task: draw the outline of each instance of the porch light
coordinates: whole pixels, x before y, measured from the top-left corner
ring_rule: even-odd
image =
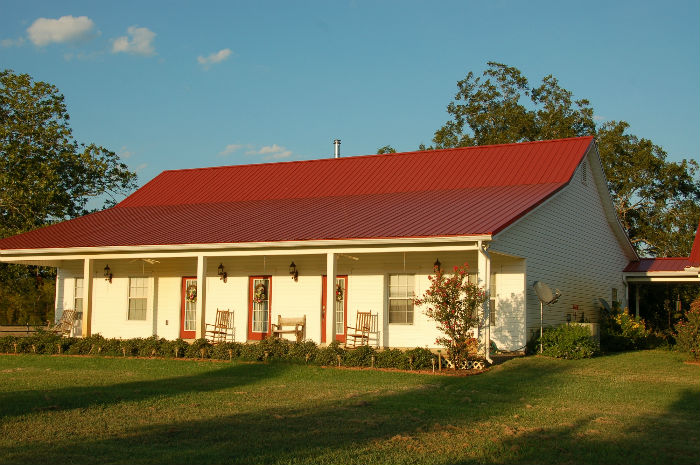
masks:
[[[438,271],[442,270],[441,269],[441,263],[438,258],[436,260],[433,265],[434,269]]]
[[[298,281],[298,271],[296,266],[294,262],[291,262],[290,266],[289,267],[289,273],[291,277],[295,282]]]
[[[225,282],[227,282],[227,273],[228,272],[224,271],[224,266],[221,262],[217,269],[217,273],[221,280],[222,280]]]
[[[109,265],[106,265],[104,269],[104,279],[110,283],[112,283],[112,280],[113,276],[110,269]]]

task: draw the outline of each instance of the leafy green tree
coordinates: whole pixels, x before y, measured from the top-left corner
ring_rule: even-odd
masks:
[[[386,146],[381,147],[377,150],[377,154],[387,154],[396,153],[396,151],[393,147],[389,145],[384,145]]]
[[[574,99],[572,92],[561,87],[557,79],[551,75],[545,77],[539,86],[531,88],[526,77],[516,68],[490,61],[486,70],[479,77],[470,71],[465,78],[457,83],[458,91],[447,107],[450,118],[434,135],[432,148],[443,148],[520,142],[590,135],[595,135],[604,170],[618,215],[635,248],[643,255],[676,256],[688,255],[700,216],[700,181],[698,177],[698,164],[694,160],[668,161],[664,150],[649,140],[628,133],[629,125],[623,121],[610,121],[596,126],[593,109],[587,99]]]
[[[104,206],[113,205],[120,196],[135,188],[136,177],[114,152],[98,145],[78,143],[73,136],[64,97],[55,86],[45,82],[35,81],[28,74],[16,74],[10,70],[2,70],[0,74],[0,219],[0,237],[6,237],[87,213],[87,204],[90,199],[104,199]],[[35,309],[44,305],[39,300],[51,294],[50,283],[55,272],[49,269],[3,265],[0,269],[0,286],[4,302],[15,302],[14,310],[6,307],[6,312],[13,312],[9,320],[23,322],[20,316],[30,306]],[[38,317],[24,319],[37,321]]]

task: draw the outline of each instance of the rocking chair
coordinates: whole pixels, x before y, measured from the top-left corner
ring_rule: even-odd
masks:
[[[69,337],[73,329],[74,324],[77,319],[78,313],[73,309],[64,309],[58,322],[54,325],[48,328],[48,331],[56,334],[61,336],[65,336]]]
[[[213,344],[224,342],[231,342],[235,339],[234,316],[234,312],[227,310],[217,310],[216,319],[214,324],[206,323],[205,339]]]
[[[352,346],[353,348],[357,347],[359,339],[359,345],[369,345],[369,334],[371,330],[371,312],[357,312],[356,317],[356,323],[355,327],[346,326],[346,336],[345,347],[348,348],[350,339],[352,339]]]

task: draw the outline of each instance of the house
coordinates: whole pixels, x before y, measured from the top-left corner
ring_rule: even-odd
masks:
[[[375,342],[382,347],[434,347],[438,331],[412,300],[428,289],[428,278],[438,260],[446,270],[468,262],[471,276],[490,293],[484,308],[481,341],[487,352],[492,340],[501,350],[521,350],[540,323],[540,308],[532,283],[539,280],[562,290],[562,298],[544,313],[545,326],[573,318],[597,321],[599,298],[623,301],[625,297],[622,269],[638,258],[615,215],[593,137],[581,137],[548,141],[278,163],[165,171],[113,208],[0,240],[0,261],[57,267],[56,316],[67,308],[82,308],[82,335],[99,333],[106,337],[158,337],[194,339],[203,335],[206,323],[212,323],[217,309],[227,308],[235,311],[236,341],[253,341],[265,337],[278,317],[306,317],[305,338],[321,343],[345,339],[346,324],[354,325],[357,310],[373,312]]]
[[[640,285],[655,283],[700,283],[700,223],[697,229],[690,256],[684,257],[643,258],[628,264],[622,272],[625,280],[635,292],[635,311],[636,317],[640,317]]]

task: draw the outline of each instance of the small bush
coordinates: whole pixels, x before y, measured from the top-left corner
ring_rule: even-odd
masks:
[[[314,363],[318,354],[318,346],[312,341],[308,340],[297,343],[292,344],[289,350],[288,355],[289,359],[300,362],[310,363]]]
[[[567,359],[580,359],[594,357],[599,351],[599,345],[591,335],[589,329],[585,327],[577,325],[563,325],[558,327],[545,329],[541,338],[543,349],[543,354],[552,357]]]
[[[375,356],[376,358],[376,352],[374,348],[367,346],[361,346],[351,351],[347,351],[344,362],[345,366],[355,366],[359,367],[363,366],[368,367],[372,365],[372,357]]]
[[[381,368],[394,368],[407,370],[410,369],[410,365],[409,360],[405,353],[398,349],[385,349],[377,353],[375,366]]]
[[[409,365],[411,369],[423,369],[432,368],[433,364],[432,359],[437,361],[437,357],[429,350],[425,348],[415,348],[404,353],[409,361]]]
[[[341,364],[343,364],[346,352],[340,345],[337,340],[332,342],[332,343],[325,347],[318,350],[316,357],[316,363],[323,366],[337,366],[338,362],[338,356],[340,356]]]
[[[210,350],[212,346],[206,339],[200,338],[193,341],[191,345],[186,349],[185,356],[188,358],[210,358]]]
[[[700,359],[700,297],[692,303],[690,308],[686,314],[684,319],[679,322],[676,326],[676,340],[678,349],[689,354],[694,361]]]

